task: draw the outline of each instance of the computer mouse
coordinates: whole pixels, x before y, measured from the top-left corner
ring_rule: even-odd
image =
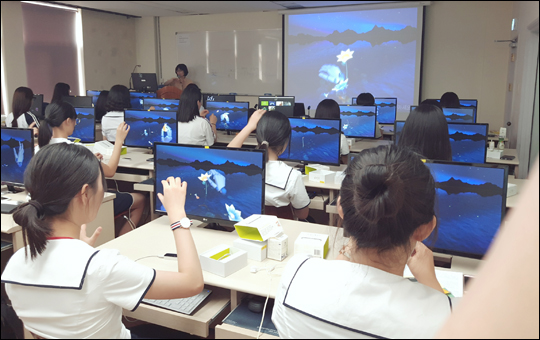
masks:
[[[248,308],[251,312],[256,313],[262,313],[264,306],[264,301],[261,301],[257,299],[251,299],[248,304]]]

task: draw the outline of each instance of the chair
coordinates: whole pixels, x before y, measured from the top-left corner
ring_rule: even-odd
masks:
[[[181,94],[182,92],[183,91],[174,86],[166,86],[157,90],[157,98],[164,99],[180,99]]]
[[[294,117],[301,117],[306,115],[306,113],[304,103],[295,103],[294,107],[293,116]]]
[[[278,217],[279,218],[294,220],[296,220],[294,213],[293,213],[291,205],[281,207],[267,206],[269,205],[265,206],[265,215],[273,215]]]

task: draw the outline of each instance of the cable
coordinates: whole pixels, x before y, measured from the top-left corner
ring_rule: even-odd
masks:
[[[259,338],[261,334],[261,331],[264,320],[267,304],[269,299],[270,291],[272,286],[271,285],[273,277],[270,273],[275,269],[278,268],[283,268],[280,266],[273,266],[271,267],[266,267],[262,268],[252,267],[252,271],[254,273],[255,273],[260,270],[265,270],[267,271],[267,275],[270,277],[268,290],[267,295],[263,309],[263,313],[262,316],[257,335],[256,339],[260,339]],[[254,272],[253,270],[254,268],[255,270]]]
[[[131,196],[131,193],[125,192],[121,192],[119,189],[118,184],[116,179],[112,179],[114,180],[117,191],[117,192],[122,193],[129,194],[132,198],[132,201],[130,206],[128,209],[128,217],[124,216],[126,215],[123,216],[129,223],[132,228],[132,230],[136,229],[131,219],[131,209],[134,203],[134,199],[133,196]]]
[[[164,256],[160,255],[148,255],[150,256],[145,256],[137,259],[133,261],[136,262],[143,259],[147,258],[156,257],[162,259],[164,259]]]

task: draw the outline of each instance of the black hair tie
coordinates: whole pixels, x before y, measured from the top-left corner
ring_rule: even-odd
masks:
[[[32,206],[37,210],[38,216],[44,215],[44,211],[43,207],[38,201],[34,200],[30,200],[29,202],[28,200],[28,204]]]

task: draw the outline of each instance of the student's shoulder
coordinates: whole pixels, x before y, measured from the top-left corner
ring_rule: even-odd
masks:
[[[283,271],[282,278],[281,282],[286,285],[288,285],[297,273],[299,269],[306,261],[310,259],[309,255],[303,254],[297,254],[292,257],[287,263],[284,270]]]

